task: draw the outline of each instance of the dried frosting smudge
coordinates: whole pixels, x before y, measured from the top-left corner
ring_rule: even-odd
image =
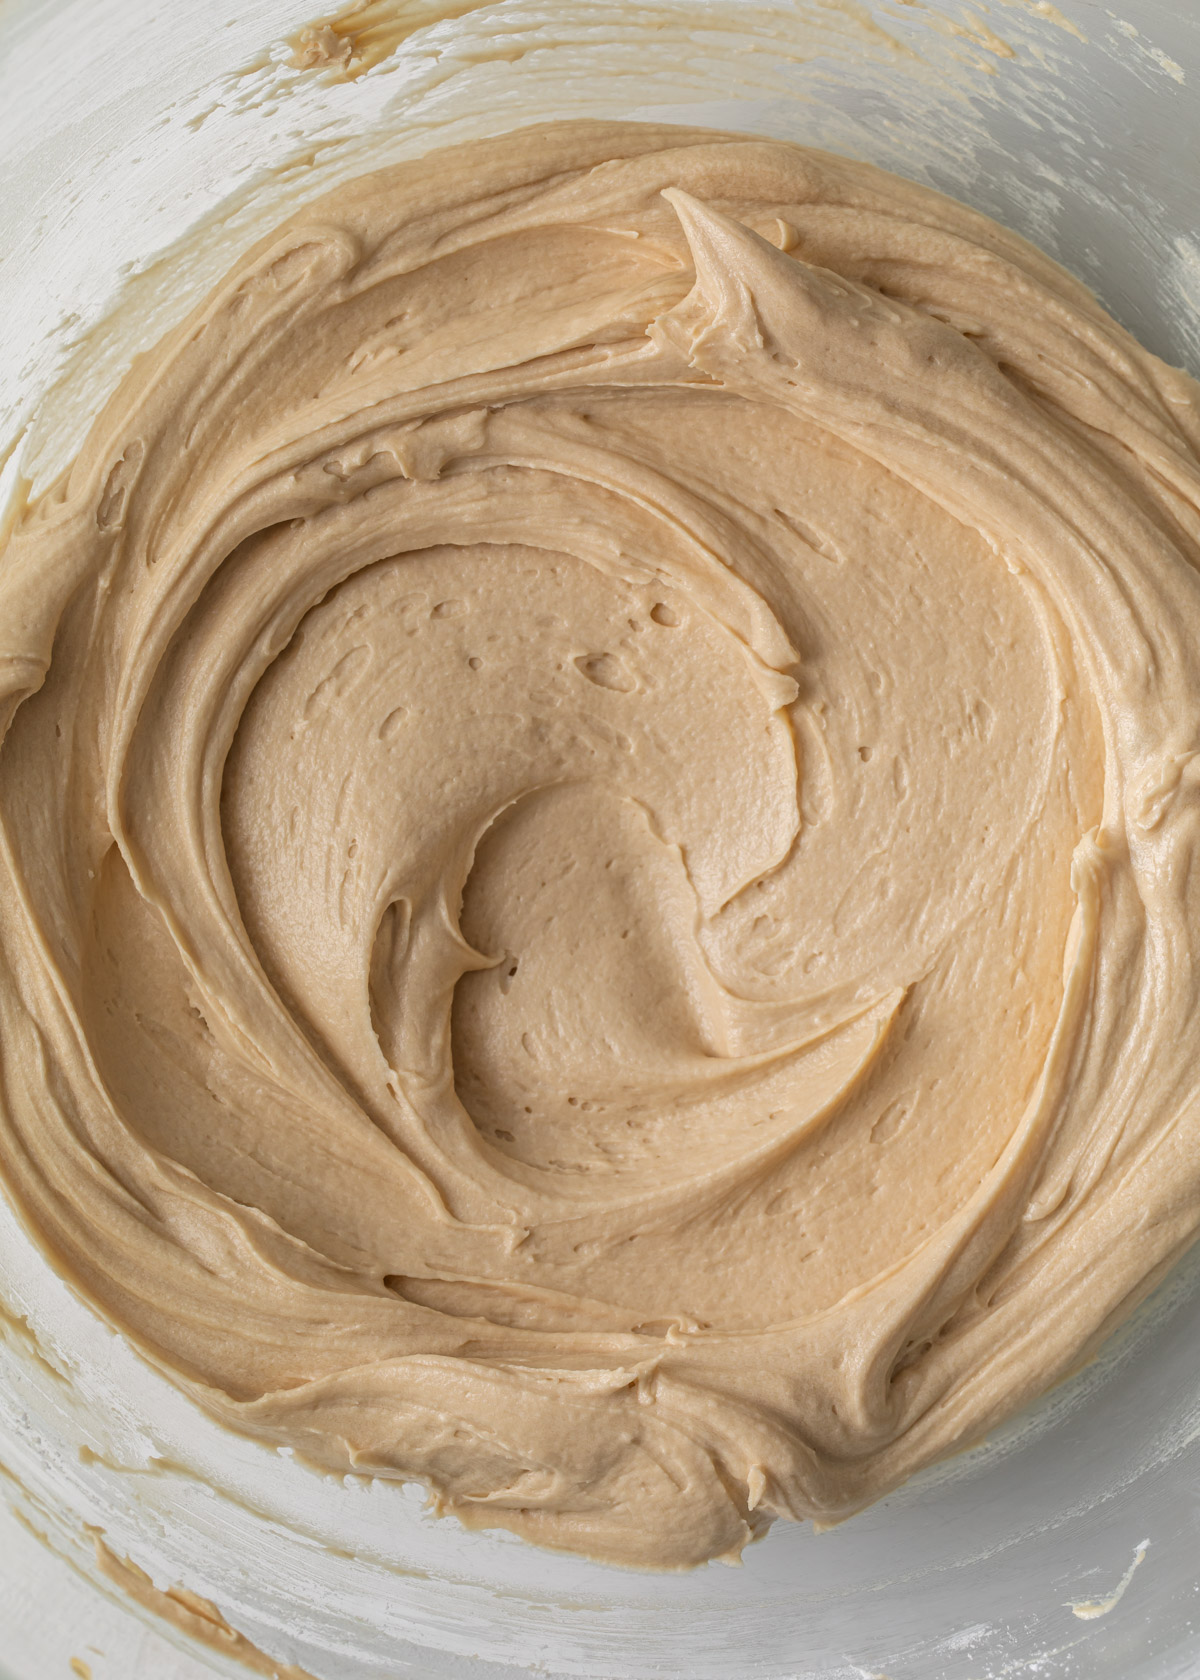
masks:
[[[1140,349],[1074,280],[1026,244],[964,207],[863,164],[763,140],[662,126],[577,123],[526,130],[357,181],[292,219],[127,375],[70,471],[26,512],[0,563],[2,1176],[55,1265],[215,1417],[327,1468],[423,1479],[462,1520],[611,1561],[671,1568],[734,1555],[777,1516],[835,1522],[986,1429],[1080,1362],[1193,1238],[1200,1207],[1197,1093],[1200,757],[1200,418],[1196,386]]]

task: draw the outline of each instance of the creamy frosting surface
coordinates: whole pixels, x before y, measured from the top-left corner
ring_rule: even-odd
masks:
[[[462,1520],[615,1562],[674,1568],[734,1555],[777,1516],[835,1522],[966,1443],[1083,1360],[1191,1241],[1200,1215],[1200,577],[1199,388],[1139,348],[1065,272],[981,215],[869,166],[785,144],[673,127],[579,122],[523,131],[367,177],[292,218],[126,377],[70,471],[26,512],[0,562],[1,1172],[56,1267],[220,1420],[330,1469],[419,1478]]]

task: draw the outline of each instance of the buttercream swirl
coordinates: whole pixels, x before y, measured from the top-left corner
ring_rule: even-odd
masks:
[[[126,376],[69,473],[26,512],[0,564],[2,1175],[57,1267],[216,1417],[328,1468],[424,1479],[460,1518],[613,1561],[676,1568],[735,1553],[776,1516],[835,1522],[989,1427],[1083,1359],[1191,1240],[1200,1214],[1197,936],[1200,925],[1200,422],[1196,386],[1140,349],[1064,271],[978,214],[868,166],[774,142],[666,127],[575,123],[528,130],[363,178],[293,218]]]

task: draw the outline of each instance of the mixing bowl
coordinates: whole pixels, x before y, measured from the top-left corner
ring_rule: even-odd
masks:
[[[252,1646],[323,1680],[494,1680],[521,1672],[614,1679],[994,1680],[1018,1676],[1167,1680],[1200,1672],[1200,1253],[1185,1261],[1093,1364],[986,1442],[825,1535],[781,1524],[733,1570],[715,1564],[690,1576],[639,1575],[537,1552],[505,1535],[470,1535],[425,1511],[419,1489],[320,1476],[280,1454],[225,1434],[142,1362],[52,1271],[11,1209],[0,1209],[0,1482],[0,1675],[5,1680],[182,1680],[247,1672],[211,1613],[169,1601],[207,1646],[130,1598],[96,1559],[130,1557],[161,1590],[179,1584],[210,1602]],[[1033,239],[1091,284],[1114,314],[1160,356],[1200,371],[1200,12],[1178,0],[987,0],[647,0],[629,7],[606,0],[373,0],[356,19],[375,64],[354,78],[297,63],[294,42],[314,14],[304,0],[0,0],[0,491],[16,506],[72,456],[90,414],[133,356],[187,310],[234,256],[297,202],[364,170],[457,139],[557,116],[651,117],[785,137],[866,158],[956,195]]]

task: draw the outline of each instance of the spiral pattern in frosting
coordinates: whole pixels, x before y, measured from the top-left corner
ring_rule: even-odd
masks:
[[[736,1553],[776,1516],[835,1521],[984,1430],[1078,1362],[1190,1241],[1197,1221],[1200,416],[1195,385],[1139,349],[1061,269],[975,213],[868,167],[774,142],[647,125],[565,124],[466,147],[353,183],[281,228],[122,382],[70,472],[26,512],[0,565],[3,1177],[54,1261],[153,1360],[221,1419],[328,1468],[424,1479],[459,1517],[613,1561],[674,1568]]]

